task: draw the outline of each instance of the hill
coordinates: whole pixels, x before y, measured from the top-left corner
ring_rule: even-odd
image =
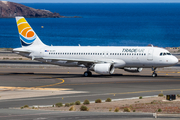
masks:
[[[58,13],[54,13],[48,10],[44,10],[36,9],[29,7],[28,7],[24,5],[12,2],[4,1],[0,1],[0,18],[14,18],[16,16],[22,16],[30,18],[35,18],[39,17],[40,19],[40,17],[45,18],[62,18],[67,16],[62,16]]]

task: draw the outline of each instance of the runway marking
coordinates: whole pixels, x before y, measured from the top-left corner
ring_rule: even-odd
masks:
[[[70,90],[72,89],[64,88],[44,88],[46,87],[50,87],[58,85],[64,83],[64,79],[58,78],[54,78],[62,81],[54,84],[40,86],[32,87],[16,87],[4,86],[0,86],[0,89],[5,89],[12,90],[16,89],[17,90],[49,90],[53,91],[56,90],[54,91],[58,90],[62,91],[65,90]],[[42,76],[40,77],[52,78],[54,77]],[[34,76],[32,75],[22,75],[25,76]]]
[[[142,91],[131,92],[117,93],[109,93],[113,95],[118,94],[132,94],[141,93],[152,92],[156,92],[169,91],[179,91],[180,89],[166,89],[162,90],[156,90]]]
[[[64,79],[58,78],[54,78],[59,80],[63,81],[58,83],[48,85],[38,86],[34,88],[41,88],[48,87],[52,86],[50,87],[54,86],[64,83]],[[51,78],[53,77],[49,77],[47,78]]]
[[[171,71],[173,72],[169,71],[158,71],[155,73],[166,73],[164,74],[171,73],[175,73],[179,74],[180,72],[179,71],[175,72]]]
[[[100,82],[94,83],[87,83],[73,84],[67,84],[57,85],[60,86],[72,86],[83,85],[87,85],[100,84],[110,84],[123,83],[121,84],[126,83],[138,83],[143,82],[141,83],[155,82],[180,82],[180,80],[166,80],[158,81],[152,80],[154,81],[134,81],[120,82],[106,82],[98,83]]]
[[[0,86],[0,89],[15,90],[42,90],[55,91],[59,90],[60,91],[70,90],[72,89],[64,88],[43,88],[29,87],[12,87],[8,86],[10,87],[6,86]]]

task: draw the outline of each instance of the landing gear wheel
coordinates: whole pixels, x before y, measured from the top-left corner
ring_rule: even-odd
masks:
[[[93,74],[89,71],[85,71],[87,72],[84,72],[84,76],[87,77],[93,76],[91,75]]]
[[[156,67],[153,68],[152,66],[152,72],[153,70],[152,77],[157,77],[157,74],[155,70],[156,70]]]
[[[153,73],[152,76],[153,77],[157,77],[157,73]]]

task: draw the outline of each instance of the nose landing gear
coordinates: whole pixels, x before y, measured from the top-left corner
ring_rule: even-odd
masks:
[[[154,69],[152,66],[152,72],[153,70],[152,77],[157,77],[157,74],[155,70],[156,70],[156,66]]]

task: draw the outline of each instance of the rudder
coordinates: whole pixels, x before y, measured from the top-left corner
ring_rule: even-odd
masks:
[[[16,17],[16,21],[18,29],[20,39],[22,47],[32,46],[33,45],[46,45],[43,43],[42,42],[32,28],[28,23],[24,17]]]

